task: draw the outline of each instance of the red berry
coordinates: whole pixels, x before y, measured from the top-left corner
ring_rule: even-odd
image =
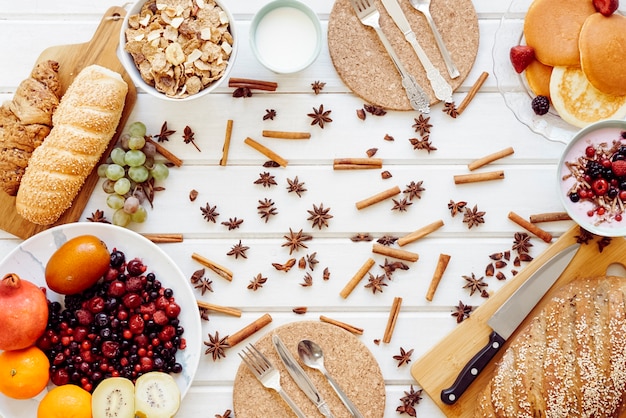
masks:
[[[626,160],[616,160],[611,163],[611,169],[614,174],[619,177],[626,176]]]
[[[165,309],[165,311],[166,315],[170,318],[177,318],[180,313],[181,308],[180,307],[177,303],[173,302],[171,302]]]
[[[599,196],[603,196],[604,195],[608,192],[609,186],[608,181],[602,178],[600,178],[595,180],[592,184],[592,189],[595,194]]]
[[[615,220],[619,222],[622,220],[622,215],[620,214],[616,214],[614,217]]]
[[[597,12],[598,12],[607,17],[611,15],[618,9],[619,5],[619,0],[593,0],[593,4]]]
[[[512,64],[514,68],[517,73],[522,73],[526,68],[535,58],[535,54],[534,50],[531,46],[523,45],[513,46],[510,50],[510,59]]]
[[[595,148],[592,146],[588,146],[585,150],[585,155],[589,158],[593,157],[595,154]]]

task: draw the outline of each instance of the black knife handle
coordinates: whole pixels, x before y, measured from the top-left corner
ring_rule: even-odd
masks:
[[[497,332],[493,331],[490,336],[488,344],[479,351],[466,365],[461,371],[453,385],[449,388],[441,391],[441,400],[446,404],[451,405],[455,403],[491,360],[503,345],[505,341]]]

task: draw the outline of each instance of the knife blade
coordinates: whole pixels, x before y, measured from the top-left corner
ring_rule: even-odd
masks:
[[[274,334],[272,337],[273,344],[288,372],[299,387],[325,417],[330,418],[334,418],[329,408],[308,376],[294,358],[278,335]]]
[[[442,390],[441,399],[445,404],[453,405],[486,366],[512,334],[559,277],[573,258],[581,244],[577,243],[569,246],[553,256],[535,271],[530,276],[498,309],[487,322],[492,330],[488,343],[470,360],[460,372],[453,385],[449,388]]]
[[[405,39],[410,43],[419,59],[426,72],[427,77],[435,94],[438,99],[448,103],[452,103],[452,88],[449,83],[445,80],[437,68],[432,63],[418,41],[416,36],[411,27],[410,24],[397,0],[381,0],[387,12],[404,35]]]

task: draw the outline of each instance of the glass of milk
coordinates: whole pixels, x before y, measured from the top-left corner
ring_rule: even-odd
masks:
[[[275,73],[293,73],[303,70],[313,63],[319,54],[322,44],[322,33],[320,21],[316,14],[306,5],[296,0],[275,0],[262,7],[256,14],[253,19],[250,32],[250,44],[254,54],[261,64]]]

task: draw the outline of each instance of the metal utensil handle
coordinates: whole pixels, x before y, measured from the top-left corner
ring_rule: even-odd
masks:
[[[413,109],[417,110],[423,113],[430,113],[430,101],[428,96],[411,74],[409,74],[400,60],[386,36],[380,28],[374,27],[375,30],[388,53],[399,72],[402,78],[402,84]]]
[[[460,73],[455,64],[450,54],[432,17],[430,13],[427,11],[422,14],[425,16],[433,34],[439,49],[443,58],[448,72],[451,78],[459,77]]]
[[[318,405],[318,409],[322,415],[327,418],[334,418],[334,417],[329,407],[326,402],[323,403]]]
[[[443,77],[439,71],[432,63],[417,40],[415,33],[412,32],[406,36],[407,41],[412,45],[420,61],[426,72],[426,73],[436,97],[441,100],[447,103],[452,102],[452,88],[449,84]]]
[[[282,390],[278,390],[278,392],[281,397],[290,407],[296,415],[299,418],[307,418],[306,416],[295,403],[288,395],[285,391],[281,389]]]
[[[350,412],[354,418],[363,418],[363,416],[349,398],[343,391],[335,380],[324,370],[323,373],[331,386],[335,391],[343,403]]]

